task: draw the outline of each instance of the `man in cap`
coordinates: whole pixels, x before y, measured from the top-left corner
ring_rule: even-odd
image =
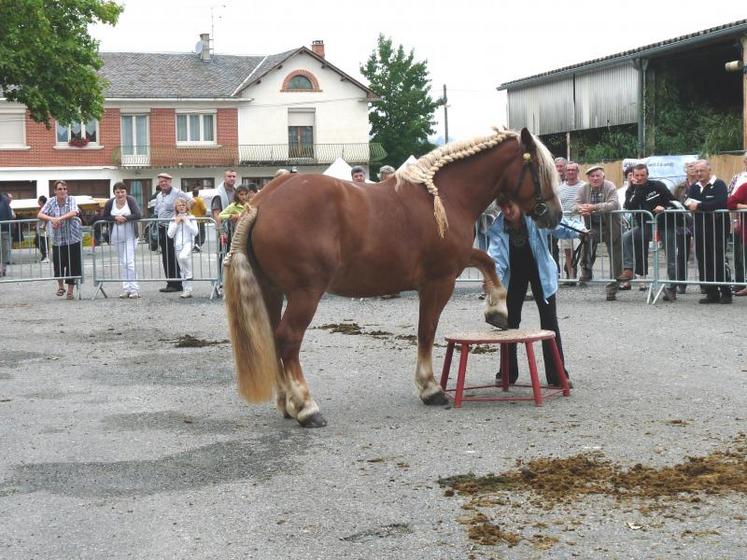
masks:
[[[616,278],[622,273],[621,222],[619,214],[611,212],[621,209],[615,186],[612,182],[605,180],[605,174],[602,166],[592,166],[586,172],[587,182],[578,189],[572,211],[581,215],[590,234],[586,238],[580,261],[582,283],[591,280],[593,276],[592,270],[595,264],[597,247],[600,241],[605,243],[611,265],[609,273],[611,281],[606,284],[606,297],[608,301],[615,301],[618,288]]]
[[[169,222],[174,216],[174,203],[179,198],[186,200],[189,206],[191,200],[188,195],[172,185],[173,177],[167,173],[163,172],[157,175],[158,183],[162,191],[156,196],[155,215],[158,219],[158,229],[159,245],[161,249],[163,269],[167,280],[167,285],[158,291],[165,292],[182,292],[182,286],[180,268],[177,262],[176,257],[173,238],[168,238],[167,231]]]

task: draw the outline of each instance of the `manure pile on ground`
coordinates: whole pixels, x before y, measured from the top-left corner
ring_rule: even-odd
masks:
[[[688,458],[681,463],[672,466],[656,467],[637,464],[627,468],[608,460],[599,452],[585,453],[563,458],[540,458],[527,461],[517,461],[516,469],[502,473],[479,476],[468,474],[439,479],[439,484],[446,488],[445,496],[460,496],[469,498],[462,508],[470,512],[458,520],[466,526],[470,540],[485,545],[505,544],[513,546],[526,539],[536,548],[549,548],[558,542],[559,538],[538,533],[527,535],[528,528],[543,529],[549,526],[543,521],[538,521],[560,506],[565,511],[555,524],[565,526],[561,530],[571,531],[581,522],[570,520],[568,514],[575,507],[583,507],[583,501],[592,495],[614,499],[611,509],[631,506],[644,516],[657,509],[675,508],[679,504],[696,504],[707,496],[721,496],[738,493],[747,494],[747,435],[741,433],[726,449],[714,451],[705,456]],[[637,524],[628,523],[630,530],[641,529]],[[662,517],[677,519],[679,514],[669,514]]]

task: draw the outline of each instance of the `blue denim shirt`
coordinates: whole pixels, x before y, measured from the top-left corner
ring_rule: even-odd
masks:
[[[532,219],[522,214],[527,229],[529,242],[537,267],[543,294],[545,300],[555,294],[558,288],[558,275],[557,266],[548,247],[548,237],[551,233],[554,237],[569,239],[578,237],[579,233],[559,225],[551,230],[537,227]],[[488,230],[487,234],[489,242],[488,253],[495,262],[497,275],[507,288],[510,281],[510,256],[509,237],[504,226],[504,215],[500,212],[496,219]],[[562,222],[579,230],[585,230],[583,223],[576,219],[563,218]]]

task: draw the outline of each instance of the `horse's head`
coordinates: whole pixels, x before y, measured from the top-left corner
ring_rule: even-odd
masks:
[[[553,228],[558,225],[563,215],[562,207],[557,196],[557,189],[558,177],[551,154],[545,146],[524,127],[519,137],[521,163],[510,197],[515,200],[521,209],[528,215],[533,218],[537,226],[544,228]]]

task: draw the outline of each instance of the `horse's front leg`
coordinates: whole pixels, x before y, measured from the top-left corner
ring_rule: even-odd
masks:
[[[421,400],[428,405],[441,405],[448,404],[448,400],[441,387],[435,380],[433,373],[432,360],[432,352],[435,335],[441,313],[454,289],[455,277],[439,281],[432,281],[419,290],[420,303],[418,333],[418,354],[415,378]]]
[[[486,308],[484,314],[486,322],[498,328],[503,329],[508,328],[508,314],[506,301],[507,291],[503,286],[495,271],[495,264],[489,255],[482,251],[474,248],[471,251],[468,266],[478,268],[483,275],[483,286],[486,296]]]
[[[313,317],[320,299],[323,292],[308,289],[289,292],[287,296],[287,305],[276,331],[276,342],[284,370],[284,387],[279,388],[285,392],[285,401],[284,412],[293,417],[304,427],[316,428],[326,426],[326,421],[321,414],[317,404],[311,396],[301,368],[299,357],[300,349],[304,334]],[[278,407],[283,406],[278,395]]]

